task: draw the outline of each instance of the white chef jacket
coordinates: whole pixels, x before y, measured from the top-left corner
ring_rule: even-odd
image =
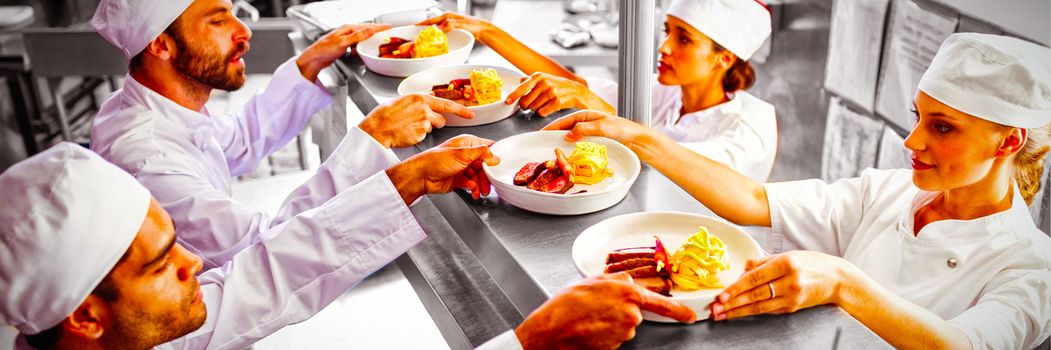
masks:
[[[730,101],[679,117],[682,104],[682,95],[680,86],[660,85],[655,76],[653,80],[651,125],[690,150],[723,164],[759,182],[765,182],[772,171],[778,144],[778,134],[775,110],[772,105],[745,91],[737,91]],[[587,79],[589,89],[616,108],[618,92],[616,82],[604,79]]]
[[[1036,228],[1016,186],[1011,209],[973,220],[943,220],[927,224],[917,235],[913,234],[914,213],[936,197],[937,193],[922,191],[913,185],[911,170],[882,170],[868,169],[858,178],[845,179],[829,184],[819,180],[810,180],[765,184],[770,206],[772,231],[770,248],[775,252],[797,249],[813,250],[842,257],[859,267],[880,284],[896,294],[935,313],[966,334],[975,349],[1031,349],[1051,334],[1051,238]]]
[[[423,239],[425,235],[385,173],[377,173],[354,185],[315,208],[305,210],[282,223],[266,230],[261,240],[236,254],[221,267],[205,271],[199,277],[204,304],[207,310],[207,319],[201,328],[183,337],[163,345],[158,349],[242,349],[288,325],[300,322],[314,315],[364,278],[390,262]],[[22,337],[18,337],[17,348],[29,348]]]
[[[293,192],[274,217],[234,200],[230,195],[230,177],[249,173],[268,155],[295,137],[318,110],[331,103],[331,97],[323,87],[305,79],[292,59],[279,66],[266,89],[251,99],[239,114],[231,116],[211,117],[207,110],[195,111],[183,107],[144,86],[128,74],[125,86],[104,103],[91,130],[91,149],[131,174],[150,191],[169,213],[176,225],[178,241],[203,259],[206,269],[220,266],[238,252],[261,238],[262,234],[304,211],[326,202],[335,195],[396,163],[398,159],[361,130],[353,127],[333,156],[329,158],[316,174]],[[370,194],[359,194],[363,199],[376,197]]]

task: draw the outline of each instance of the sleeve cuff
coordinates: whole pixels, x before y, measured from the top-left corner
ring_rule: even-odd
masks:
[[[978,336],[974,331],[977,327],[983,327],[982,320],[976,320],[968,319],[965,314],[958,317],[947,321],[949,325],[958,330],[967,337],[972,349],[982,349],[986,347],[977,342]]]
[[[272,82],[280,82],[276,84],[271,83],[272,88],[278,89],[287,94],[304,94],[310,101],[314,101],[318,109],[332,103],[332,96],[324,86],[318,81],[308,81],[302,74],[295,61],[297,57],[293,57],[281,65],[276,69],[272,78]]]
[[[354,127],[349,129],[345,138],[330,157],[335,157],[343,174],[352,174],[361,178],[353,180],[358,181],[383,171],[401,161],[391,150],[384,147],[371,136],[359,128]]]
[[[492,339],[477,348],[479,350],[522,350],[523,348],[518,339],[517,336],[513,330],[509,330]]]
[[[326,219],[336,230],[347,252],[358,252],[364,255],[381,255],[386,254],[391,256],[373,256],[368,259],[361,259],[362,263],[392,260],[425,238],[426,234],[402,199],[396,188],[385,173],[378,173],[361,182],[353,189],[340,194],[324,206]],[[360,204],[365,193],[367,197],[375,198],[366,207]],[[346,201],[347,203],[333,205],[332,201]],[[367,224],[357,220],[365,220],[373,224]],[[381,246],[384,249],[373,249]]]
[[[782,183],[765,183],[764,185],[768,200],[768,205],[770,212],[770,230],[767,239],[767,248],[771,254],[777,254],[786,251],[784,244],[784,222],[780,199],[780,194]]]

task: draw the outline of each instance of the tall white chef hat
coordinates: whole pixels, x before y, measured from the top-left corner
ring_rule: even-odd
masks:
[[[121,50],[126,57],[130,59],[145,49],[149,42],[156,38],[187,9],[194,0],[101,0],[94,16],[90,22],[92,26],[101,36]]]
[[[0,298],[0,322],[13,326],[24,334],[35,334],[55,326],[75,310],[110,271],[125,253],[145,220],[151,197],[148,191],[131,176],[88,150],[71,143],[61,143],[10,168],[0,176],[0,196],[4,202],[0,214]]]
[[[741,59],[747,61],[762,45],[771,33],[771,15],[768,9],[761,3],[756,0],[674,0],[669,7],[667,14],[676,17],[692,26]]]
[[[1002,36],[972,33],[957,33],[945,40],[919,83],[918,88],[933,98],[962,112],[1007,126],[1025,128],[1041,127],[1051,122],[1051,49],[1018,39]]]

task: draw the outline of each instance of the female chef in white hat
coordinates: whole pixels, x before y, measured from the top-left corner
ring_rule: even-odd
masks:
[[[771,172],[777,149],[777,128],[774,106],[744,91],[754,84],[755,74],[748,61],[771,33],[771,19],[769,10],[756,0],[674,0],[668,9],[665,26],[666,38],[659,49],[660,63],[652,95],[653,126],[690,149],[726,165],[758,181],[765,181]],[[609,80],[580,78],[554,61],[535,52],[485,20],[453,13],[447,13],[420,23],[424,25],[437,24],[446,29],[456,27],[471,31],[477,38],[531,77],[507,97],[506,104],[518,100],[522,108],[531,109],[544,116],[565,108],[590,109],[613,113],[617,99],[617,84]]]
[[[1039,190],[1051,119],[1051,49],[1008,37],[977,34],[955,34],[945,41],[921,81],[915,103],[917,123],[904,144],[912,151],[913,170],[866,170],[860,177],[828,183],[815,180],[760,184],[630,122],[585,110],[550,124],[549,129],[571,129],[570,138],[599,134],[620,140],[719,215],[738,224],[771,226],[772,252],[802,249],[749,261],[744,274],[712,303],[713,318],[718,321],[762,313],[784,313],[822,304],[836,304],[894,346],[909,348],[960,348],[1027,349],[1035,347],[1051,333],[1051,238],[1036,228],[1026,206]]]

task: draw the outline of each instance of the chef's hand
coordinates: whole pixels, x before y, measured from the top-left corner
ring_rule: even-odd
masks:
[[[611,106],[592,92],[582,83],[569,79],[541,72],[536,72],[522,82],[505,100],[505,104],[513,104],[517,99],[519,104],[522,108],[532,110],[545,117],[557,111],[568,108],[576,108],[597,110],[609,113],[615,112]]]
[[[454,12],[446,12],[440,16],[431,18],[418,23],[415,25],[422,26],[436,25],[441,29],[447,32],[452,29],[456,28],[465,30],[469,32],[478,40],[484,42],[482,37],[485,31],[491,28],[491,23],[481,18],[459,14]]]
[[[544,127],[543,130],[570,130],[565,139],[572,142],[577,141],[586,136],[599,136],[613,139],[633,149],[645,140],[654,137],[654,130],[624,118],[602,112],[587,110],[582,110],[558,119]]]
[[[309,81],[315,81],[319,72],[346,54],[349,47],[359,42],[367,39],[376,33],[390,28],[390,24],[347,24],[326,34],[304,50],[296,60],[297,65],[302,75]]]
[[[614,274],[606,274],[590,277],[556,295],[538,308],[514,331],[524,349],[554,349],[565,348],[612,349],[635,336],[635,328],[642,320],[641,310],[647,310],[686,323],[693,323],[696,318],[694,312],[684,305],[632,283],[631,277],[625,272]]]
[[[856,266],[841,258],[822,253],[810,251],[793,251],[780,254],[751,259],[746,262],[745,271],[735,283],[724,290],[711,305],[712,319],[718,321],[766,313],[777,314],[790,313],[818,305],[839,303],[839,292],[848,275],[860,272]]]
[[[359,124],[359,128],[367,133],[385,147],[390,148],[408,147],[416,144],[423,140],[433,129],[445,127],[446,122],[445,117],[440,113],[451,113],[464,118],[473,118],[473,113],[467,108],[452,101],[425,94],[410,94],[381,105],[376,108]]]
[[[433,148],[411,157],[387,170],[387,174],[407,205],[411,203],[424,194],[437,193],[446,193],[458,188],[468,189],[476,199],[489,194],[490,184],[482,170],[483,163],[493,166],[499,164],[499,158],[491,153],[488,147],[495,142],[470,135],[459,135]]]

